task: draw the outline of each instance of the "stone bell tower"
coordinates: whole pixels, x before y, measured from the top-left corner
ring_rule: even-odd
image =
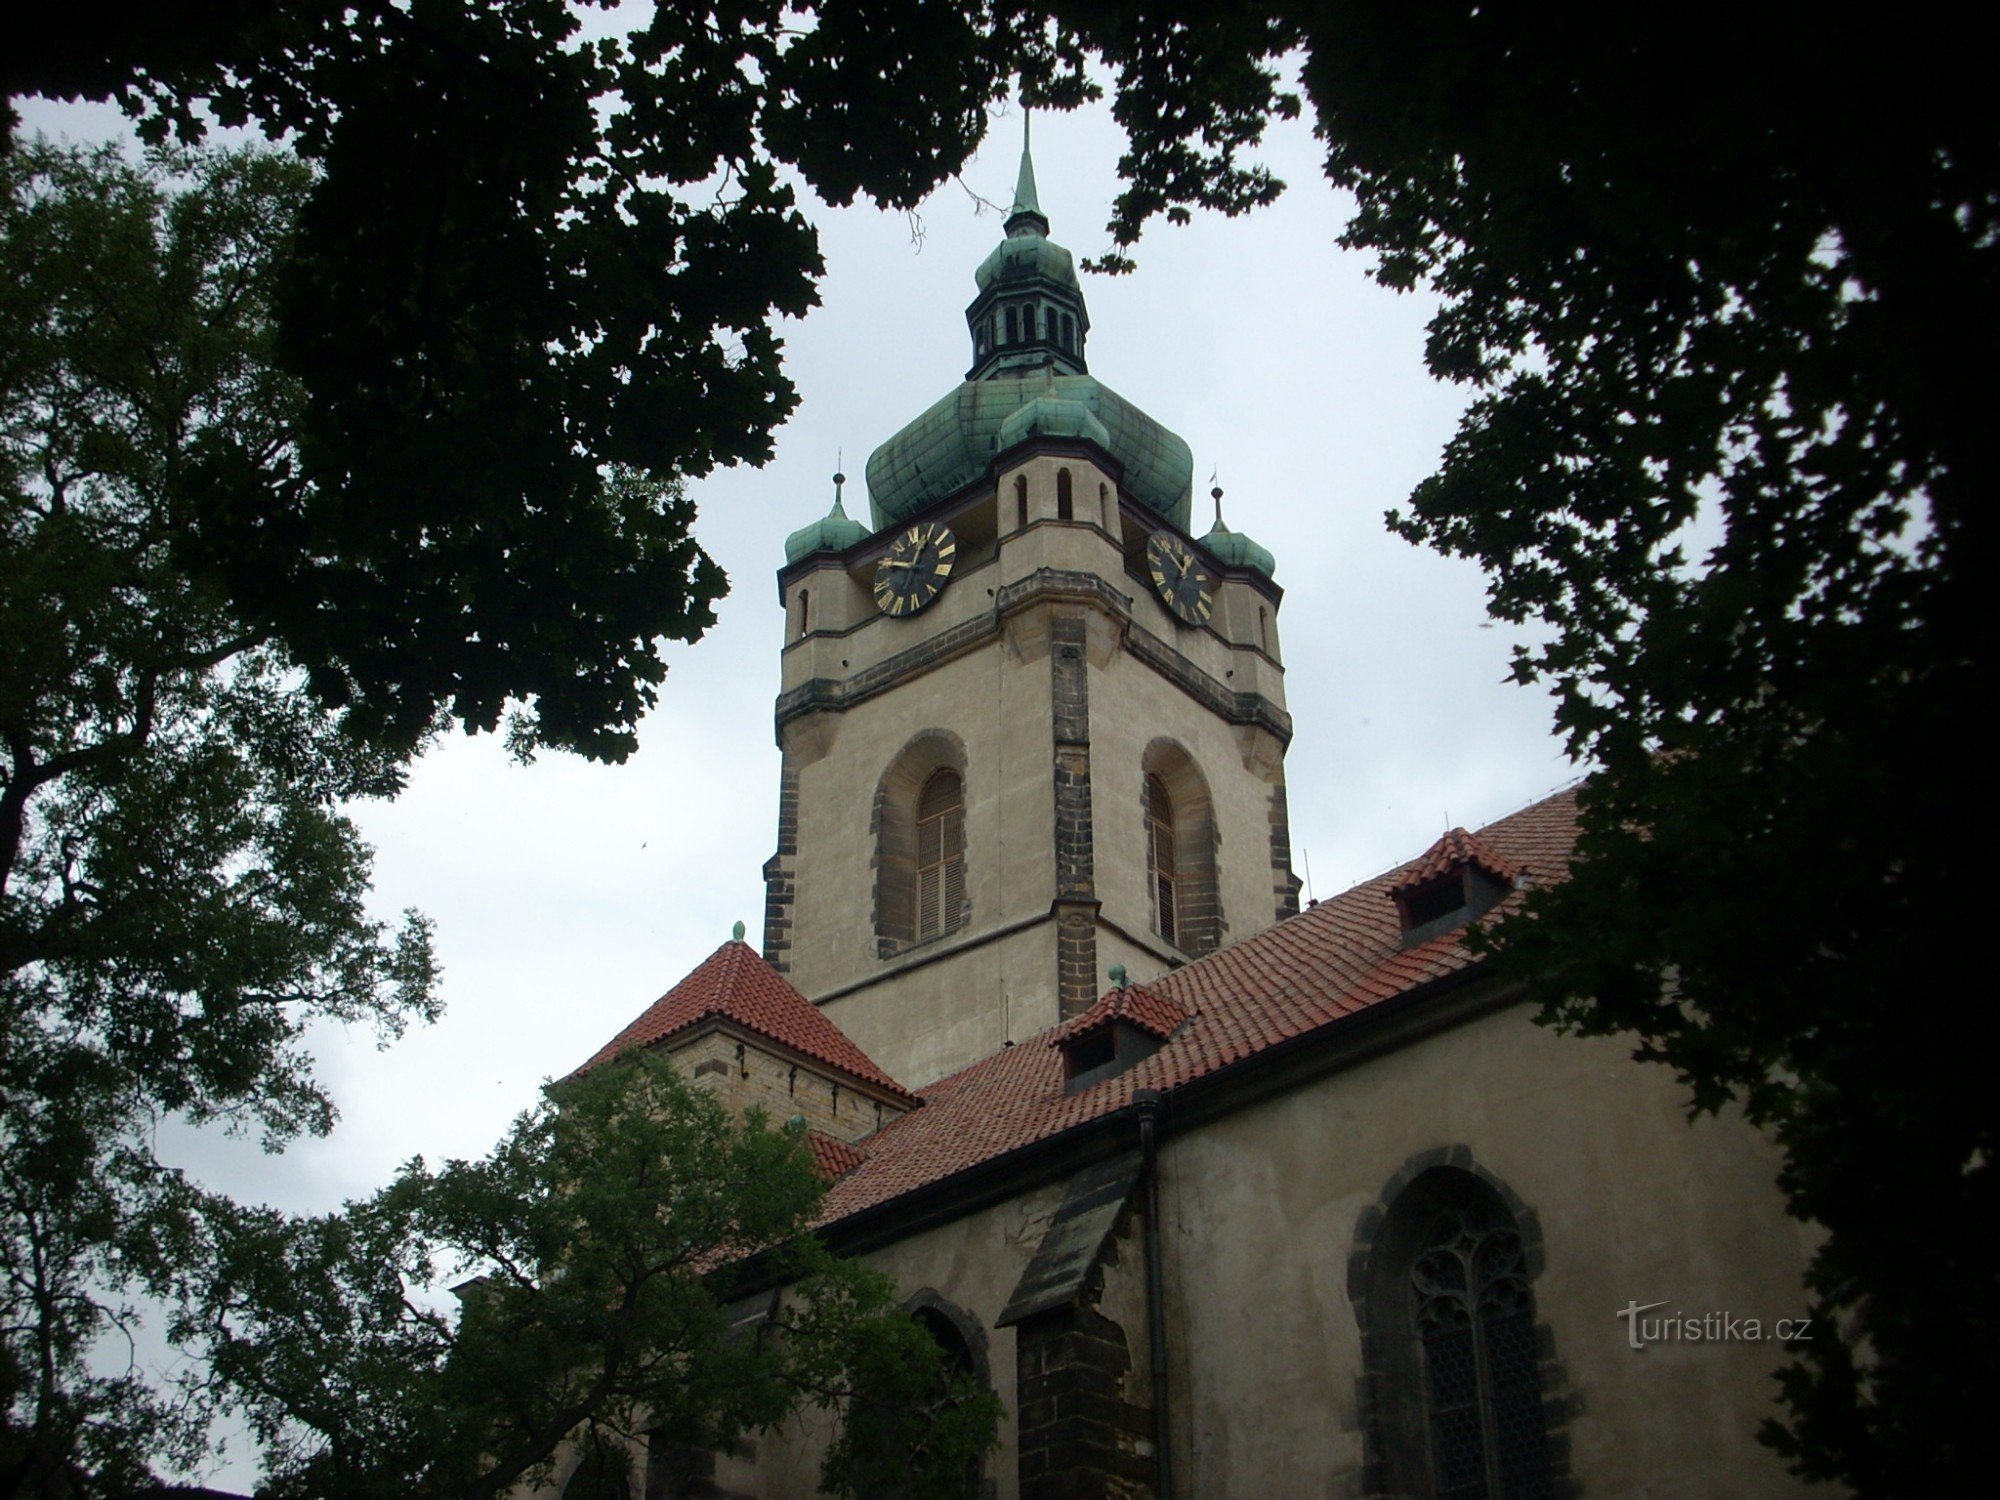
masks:
[[[1090,375],[1084,354],[1090,322],[1070,252],[1051,242],[1026,146],[1005,237],[980,266],[967,315],[973,361],[964,381],[877,449],[866,464],[870,525],[849,518],[839,475],[831,512],[790,536],[777,582],[786,624],[775,728],[783,755],[778,850],[768,863],[764,956],[902,1085],[913,1089],[1078,1013],[1093,1001],[1115,962],[1140,981],[1297,911],[1285,803],[1286,714],[1271,553],[1220,522],[1199,540],[1190,535],[1192,457],[1186,443]]]

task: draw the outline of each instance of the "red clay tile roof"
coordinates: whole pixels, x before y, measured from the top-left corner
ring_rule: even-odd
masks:
[[[1188,1011],[1179,1004],[1143,985],[1110,988],[1086,1011],[1055,1029],[1048,1037],[1048,1045],[1058,1045],[1121,1020],[1163,1039],[1169,1037],[1188,1017]]]
[[[578,1071],[586,1071],[627,1048],[655,1044],[712,1017],[725,1019],[808,1057],[813,1058],[901,1100],[915,1099],[744,942],[733,940],[724,945],[595,1053]]]
[[[1502,881],[1512,882],[1519,872],[1518,867],[1477,836],[1455,827],[1442,836],[1389,887],[1390,896],[1427,884],[1455,866],[1468,863],[1478,865]]]
[[[818,1171],[830,1181],[837,1179],[866,1159],[868,1153],[859,1146],[837,1139],[814,1128],[806,1131],[806,1143]]]
[[[1292,1038],[1335,1026],[1382,1002],[1473,964],[1455,930],[1406,949],[1390,891],[1429,861],[1436,847],[1422,858],[1377,877],[1277,925],[1149,983],[1156,996],[1188,1012],[1188,1021],[1152,1055],[1112,1078],[1073,1094],[1064,1093],[1063,1058],[1054,1046],[1021,1044],[995,1054],[927,1087],[924,1108],[900,1117],[865,1139],[867,1159],[829,1188],[823,1221],[837,1221],[1122,1109],[1141,1088],[1168,1092]],[[1524,867],[1546,884],[1563,878],[1576,836],[1575,794],[1566,790],[1488,826],[1465,844],[1509,871]],[[1523,899],[1515,892],[1495,910],[1505,913]]]

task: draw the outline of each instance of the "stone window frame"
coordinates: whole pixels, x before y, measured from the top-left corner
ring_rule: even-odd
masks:
[[[1479,1164],[1467,1146],[1456,1145],[1419,1152],[1400,1168],[1357,1222],[1347,1269],[1347,1290],[1360,1333],[1362,1370],[1357,1382],[1357,1424],[1362,1432],[1364,1455],[1360,1494],[1416,1500],[1432,1495],[1429,1422],[1421,1349],[1413,1323],[1408,1281],[1427,1229],[1450,1204],[1484,1201],[1501,1209],[1519,1235],[1525,1272],[1531,1291],[1546,1269],[1546,1255],[1539,1216],[1505,1182]],[[1556,1353],[1554,1337],[1538,1298],[1534,1334],[1548,1449],[1548,1493],[1562,1500],[1578,1500],[1583,1493],[1571,1471],[1570,1425],[1581,1404]]]
[[[919,937],[917,929],[917,808],[924,789],[939,770],[957,774],[965,807],[971,802],[967,755],[963,741],[950,731],[932,727],[913,736],[889,763],[878,782],[871,809],[872,882],[874,894],[872,921],[878,959],[888,959],[923,943],[936,942],[966,928],[971,918],[970,876],[972,863],[969,836],[962,860],[961,896],[956,911],[943,912],[938,931]]]
[[[1208,778],[1187,748],[1169,737],[1158,737],[1149,744],[1141,757],[1140,800],[1141,831],[1145,840],[1149,919],[1154,932],[1182,952],[1199,957],[1221,947],[1227,928],[1219,891],[1220,838]],[[1164,791],[1172,810],[1175,863],[1175,909],[1171,936],[1162,928],[1155,889],[1154,816],[1149,787],[1156,780]]]

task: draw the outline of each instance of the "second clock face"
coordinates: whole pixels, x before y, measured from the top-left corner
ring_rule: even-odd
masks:
[[[1146,555],[1149,574],[1157,593],[1178,618],[1190,625],[1204,625],[1211,617],[1213,576],[1188,544],[1172,533],[1164,530],[1154,532],[1147,541]]]
[[[917,612],[934,600],[942,591],[951,575],[956,553],[956,541],[950,529],[938,523],[923,523],[909,527],[897,537],[877,565],[873,592],[879,607],[886,615],[903,616]]]

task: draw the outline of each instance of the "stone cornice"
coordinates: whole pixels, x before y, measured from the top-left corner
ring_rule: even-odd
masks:
[[[817,712],[843,712],[973,650],[999,635],[1007,618],[1044,603],[1071,602],[1100,611],[1118,623],[1125,646],[1133,656],[1227,723],[1262,728],[1287,745],[1293,733],[1289,713],[1261,694],[1234,691],[1132,619],[1129,598],[1096,573],[1044,568],[997,591],[992,612],[963,622],[922,643],[842,679],[815,678],[778,696],[774,720],[781,744],[784,727],[792,721]]]

